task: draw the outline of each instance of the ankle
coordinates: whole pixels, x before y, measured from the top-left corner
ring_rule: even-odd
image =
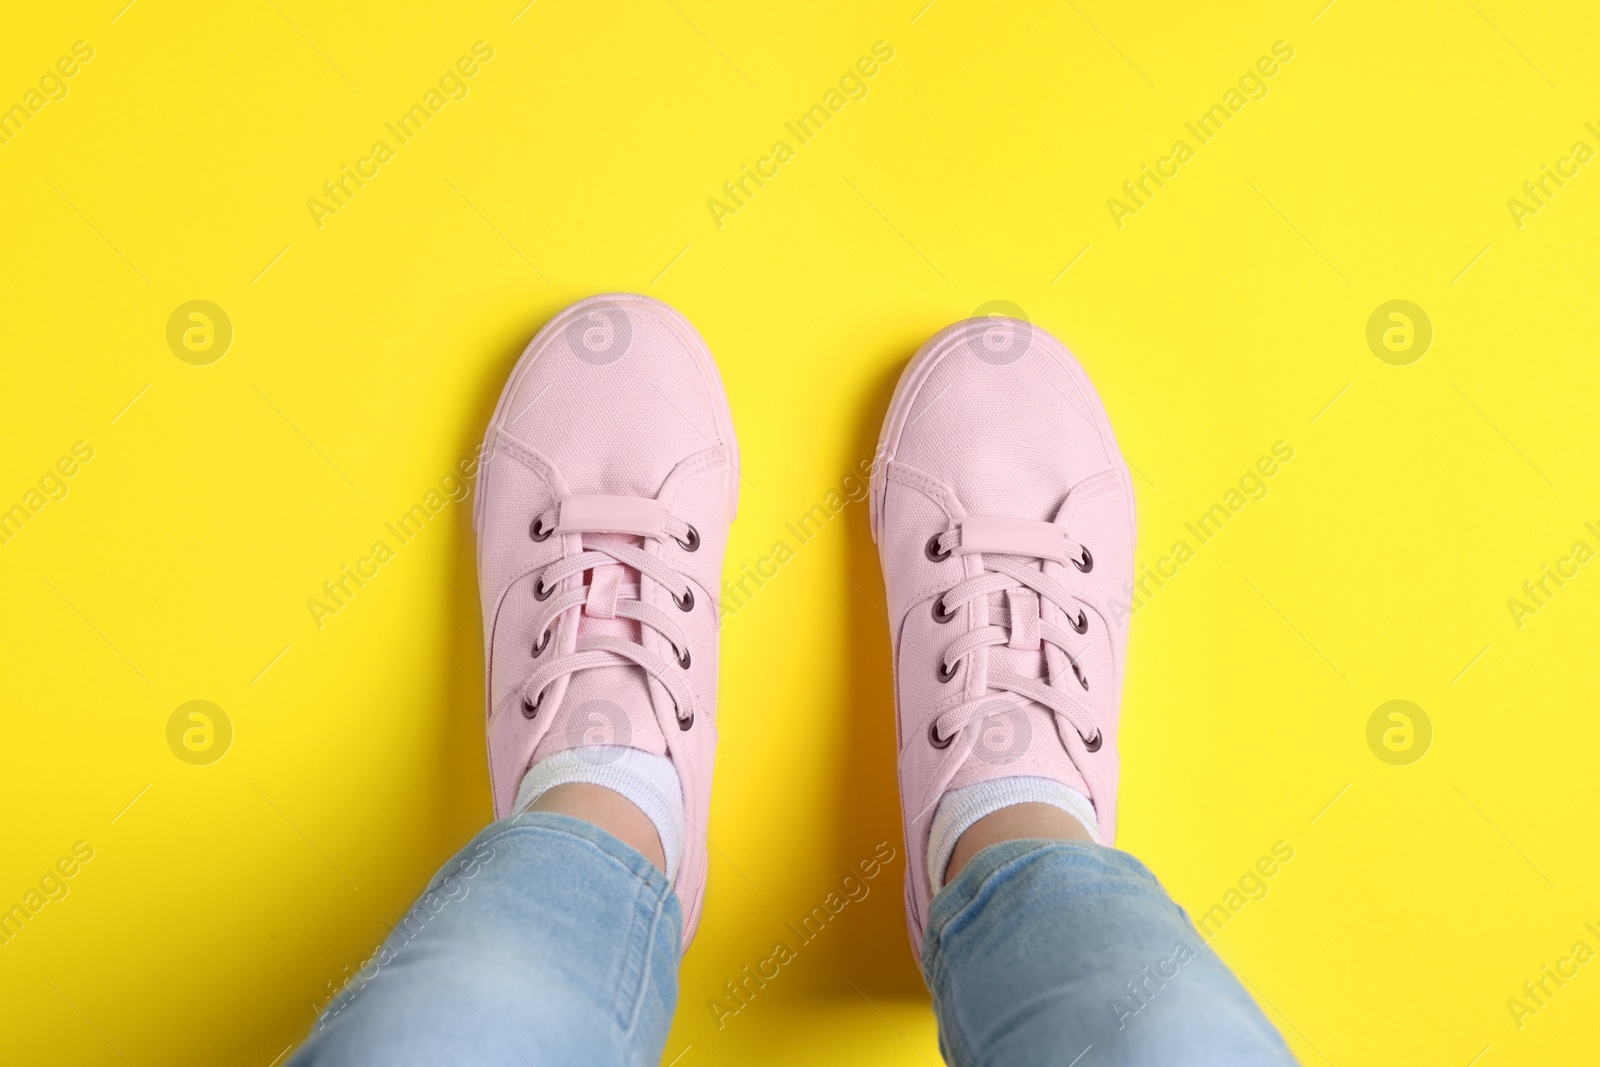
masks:
[[[523,810],[569,815],[594,824],[643,854],[652,864],[665,873],[667,866],[663,844],[655,825],[641,809],[618,792],[602,786],[579,782],[557,785],[543,792]]]
[[[1025,802],[1008,806],[976,820],[957,840],[945,872],[944,884],[953,880],[976,854],[991,845],[1014,839],[1093,840],[1084,823],[1058,807],[1043,803]]]

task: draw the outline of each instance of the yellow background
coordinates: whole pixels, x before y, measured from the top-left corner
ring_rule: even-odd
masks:
[[[10,907],[78,840],[95,855],[0,953],[0,1063],[267,1064],[304,1036],[341,973],[367,958],[433,870],[489,818],[470,503],[453,503],[320,630],[305,603],[471,451],[520,348],[558,308],[594,292],[636,289],[683,309],[719,356],[741,436],[745,481],[728,567],[755,562],[871,452],[896,374],[923,338],[991,300],[1008,299],[1069,344],[1093,374],[1136,475],[1142,562],[1153,564],[1280,439],[1295,457],[1136,614],[1126,687],[1121,838],[1195,915],[1210,908],[1279,840],[1295,855],[1214,939],[1307,1064],[1540,1064],[1590,1062],[1600,1030],[1600,963],[1589,963],[1519,1028],[1505,1003],[1600,923],[1595,653],[1600,563],[1590,562],[1519,628],[1506,602],[1600,526],[1595,328],[1600,162],[1591,162],[1518,228],[1505,202],[1600,123],[1593,7],[1482,0],[1201,5],[855,2],[802,11],[698,0],[370,5],[99,0],[8,10],[0,40],[0,105],[16,101],[79,39],[95,56],[0,152],[5,254],[0,260],[0,508],[16,503],[79,440],[95,454],[0,552],[4,702],[0,905]],[[720,1031],[706,1003],[883,840],[900,850],[884,596],[864,503],[852,503],[725,626],[712,882],[665,1059],[699,1064],[938,1063],[935,1026],[902,930],[899,862]],[[481,39],[495,57],[320,230],[305,204]],[[720,229],[705,204],[881,40],[895,53],[828,125]],[[1106,205],[1280,39],[1295,57],[1121,229]],[[1367,348],[1367,318],[1393,298],[1425,308],[1435,337],[1419,363],[1391,367]],[[220,362],[192,367],[167,348],[167,318],[192,298],[225,308],[235,339]],[[193,698],[223,707],[235,736],[221,762],[191,767],[167,747],[168,717]],[[1423,760],[1392,767],[1367,747],[1368,716],[1391,698],[1424,708],[1435,734]]]

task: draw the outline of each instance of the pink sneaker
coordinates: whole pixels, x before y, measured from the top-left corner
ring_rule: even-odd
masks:
[[[1130,479],[1102,405],[1079,364],[1052,335],[1019,320],[991,317],[957,322],[928,340],[902,374],[882,431],[872,478],[872,523],[886,578],[895,672],[900,781],[907,851],[907,913],[913,951],[919,958],[932,895],[926,863],[930,826],[941,797],[951,789],[1004,777],[1035,776],[1060,782],[1092,799],[1101,841],[1113,841],[1119,762],[1116,730],[1127,633],[1109,607],[1132,579],[1134,508]]]
[[[580,301],[556,315],[532,340],[510,377],[488,429],[474,515],[487,649],[488,753],[496,817],[509,816],[525,771],[538,758],[581,746],[622,745],[670,757],[682,782],[685,814],[683,855],[674,886],[683,907],[685,948],[697,928],[707,873],[706,828],[715,749],[720,579],[729,527],[737,506],[738,456],[728,401],[710,350],[685,318],[665,304],[639,295],[613,294]]]

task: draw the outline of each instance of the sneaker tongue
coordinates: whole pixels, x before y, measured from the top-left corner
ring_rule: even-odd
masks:
[[[1041,609],[1038,595],[1027,589],[1013,589],[990,595],[987,606],[989,624],[1005,626],[1012,635],[1012,644],[991,648],[988,653],[988,671],[1013,674],[1029,679],[1045,679],[1048,675],[1044,644],[1038,637]],[[1022,557],[1004,557],[1026,563]]]
[[[644,669],[630,663],[575,671],[569,678],[554,723],[533,754],[534,761],[571,748],[600,745],[627,746],[662,756],[667,750],[654,709]],[[616,563],[595,568],[584,577],[590,589],[590,603],[580,610],[578,636],[611,636],[634,642],[641,641],[641,625],[632,619],[606,617],[617,600],[638,600],[640,577],[636,570]],[[608,543],[640,545],[640,539],[617,535],[585,535],[588,546],[601,547]]]

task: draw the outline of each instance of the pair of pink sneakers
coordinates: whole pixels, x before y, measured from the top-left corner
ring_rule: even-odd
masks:
[[[564,310],[539,332],[518,362],[489,425],[475,511],[488,663],[488,749],[496,816],[510,816],[528,767],[557,753],[619,745],[669,759],[681,784],[684,834],[674,885],[683,907],[685,946],[696,932],[707,876],[706,828],[715,749],[719,605],[722,562],[739,493],[739,456],[729,405],[711,354],[693,327],[672,308],[644,296],[616,294],[587,299]],[[926,342],[901,377],[882,432],[870,487],[872,528],[884,563],[895,671],[899,772],[907,849],[907,919],[917,952],[936,885],[928,870],[929,835],[940,800],[962,787],[1013,779],[1063,787],[1090,798],[1097,839],[1113,841],[1118,772],[1117,719],[1126,643],[1126,616],[1109,609],[1131,582],[1134,527],[1131,484],[1102,405],[1078,363],[1054,337],[1017,319],[984,318],[955,323]]]

